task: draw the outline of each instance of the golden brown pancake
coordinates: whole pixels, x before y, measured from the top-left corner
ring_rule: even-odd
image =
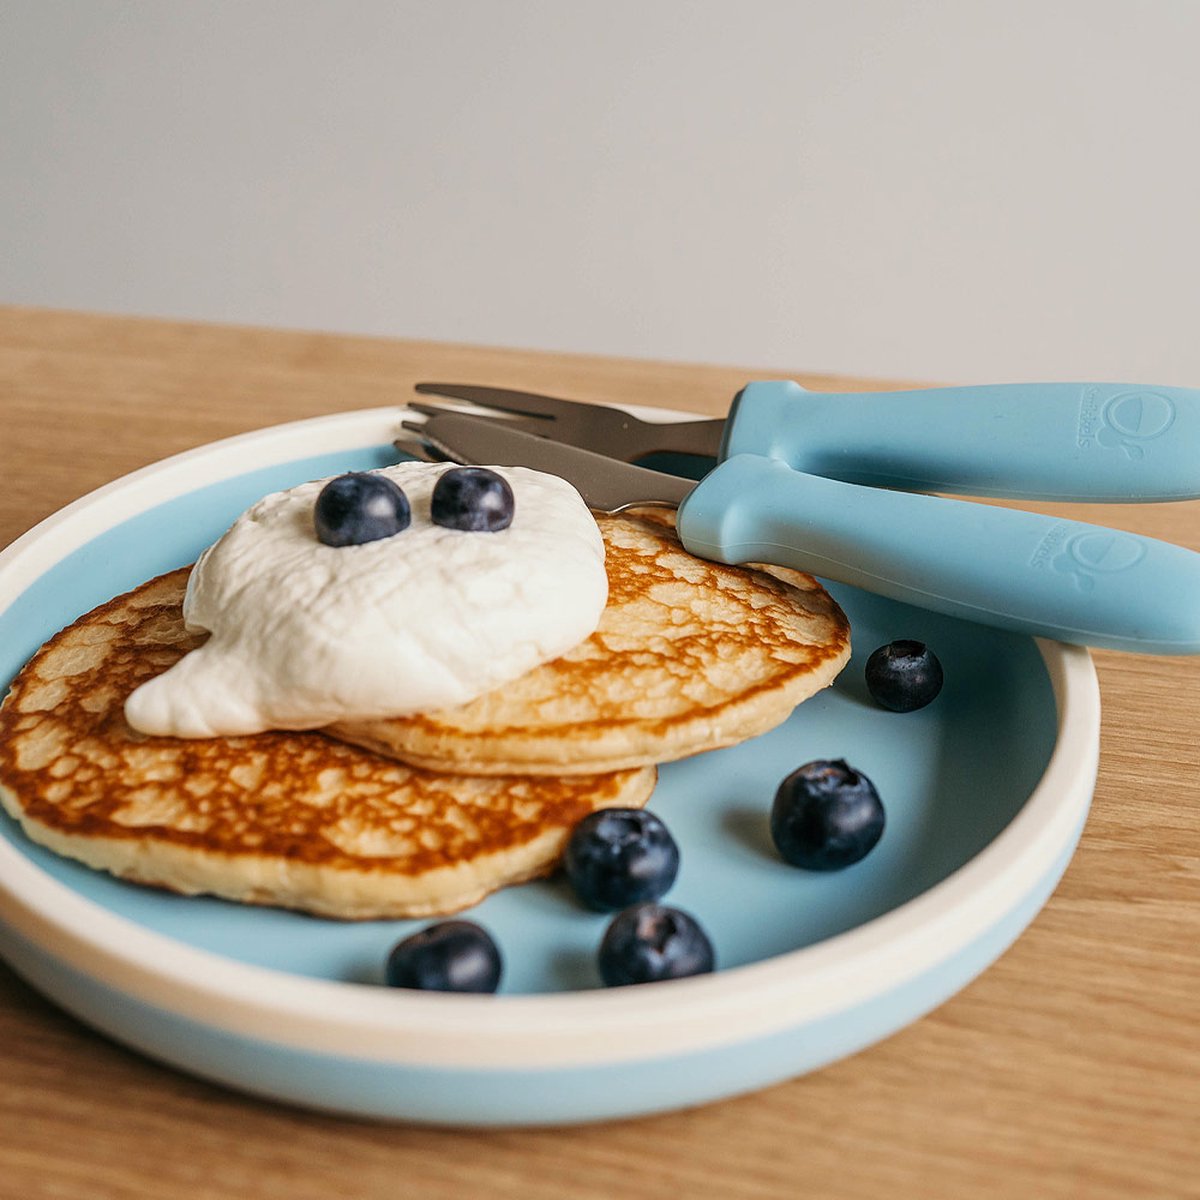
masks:
[[[811,576],[784,568],[726,566],[685,553],[673,530],[661,522],[624,516],[598,519],[605,543],[610,597],[597,631],[573,651],[463,706],[401,718],[336,724],[328,733],[423,768],[489,775],[507,773],[569,775],[619,770],[668,761],[740,742],[782,723],[800,702],[831,683],[850,657],[849,623],[839,607]]]
[[[201,639],[184,631],[180,613],[187,569],[164,576],[98,608],[50,640],[20,673],[0,710],[0,801],[32,839],[64,855],[131,880],[189,894],[209,893],[239,901],[283,906],[341,919],[419,916],[460,911],[493,890],[552,871],[574,823],[595,808],[644,805],[655,783],[653,768],[580,778],[466,777],[418,770],[313,732],[192,740],[143,736],[126,725],[122,704],[134,687],[170,666]]]

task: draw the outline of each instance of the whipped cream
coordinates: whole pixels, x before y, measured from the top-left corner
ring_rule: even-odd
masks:
[[[320,727],[337,721],[398,716],[462,704],[566,652],[595,631],[608,596],[603,544],[596,522],[574,488],[557,477],[523,468],[491,468],[508,480],[515,498],[513,524],[498,532],[463,532],[432,524],[429,513],[433,485],[449,464],[410,462],[380,470],[404,490],[413,509],[410,527],[388,538],[348,547],[324,546],[313,531],[313,507],[326,479],[267,496],[248,510],[200,557],[189,579],[183,610],[186,628],[212,634],[204,644],[131,694],[124,709],[130,725],[146,734],[198,737]]]

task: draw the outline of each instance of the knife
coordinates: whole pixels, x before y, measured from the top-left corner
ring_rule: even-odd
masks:
[[[582,449],[512,429],[488,418],[446,413],[401,424],[451,460],[481,465],[524,466],[555,474],[573,484],[592,508],[611,513],[648,505],[677,508],[677,528],[685,548],[696,556],[728,563],[763,562],[789,566],[952,616],[1067,642],[1145,653],[1200,654],[1200,555],[1173,544],[1099,526],[983,504],[868,487],[801,472],[776,459],[739,453],[721,463],[698,483],[621,462]]]
[[[779,458],[802,471],[871,486],[1013,498],[1119,502],[1178,500],[1200,498],[1200,390],[1093,383],[1047,383],[952,387],[878,393],[815,393],[791,381],[751,382],[736,395],[727,419],[674,422],[647,422],[611,406],[574,402],[522,391],[470,384],[421,383],[417,392],[453,397],[507,413],[518,427],[631,462],[661,451],[723,458],[746,452]]]

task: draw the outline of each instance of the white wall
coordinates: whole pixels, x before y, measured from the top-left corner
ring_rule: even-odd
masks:
[[[679,2],[443,2],[0,0],[0,300],[112,311],[927,379],[1097,378],[1200,385],[1200,3],[1189,0]]]

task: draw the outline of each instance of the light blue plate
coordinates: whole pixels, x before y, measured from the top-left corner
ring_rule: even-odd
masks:
[[[1098,715],[1094,674],[1087,653],[961,622],[832,585],[851,621],[856,654],[842,676],[775,731],[739,746],[663,767],[650,807],[670,825],[681,847],[682,870],[668,901],[695,914],[715,943],[720,971],[711,977],[640,988],[601,990],[593,959],[607,919],[584,910],[559,881],[533,883],[493,895],[470,913],[493,932],[506,958],[501,997],[424,996],[379,987],[387,949],[420,922],[344,923],[139,888],[64,860],[29,842],[12,820],[0,819],[0,950],[35,986],[89,1023],[138,1049],[206,1077],[287,1101],[346,1112],[454,1124],[525,1124],[595,1119],[693,1104],[802,1073],[885,1036],[952,994],[996,957],[1032,918],[1062,874],[1084,821],[1095,777]],[[83,612],[156,574],[190,562],[250,503],[273,490],[306,480],[396,460],[388,442],[397,411],[373,410],[268,430],[193,452],[112,484],[41,525],[0,556],[0,684],[6,684],[40,643]],[[766,817],[778,782],[803,761],[842,756],[874,780],[888,812],[885,837],[866,861],[838,874],[808,874],[783,865],[770,844]],[[943,694],[924,711],[898,716],[872,705],[862,681],[862,662],[874,647],[902,636],[934,647],[946,670]]]

